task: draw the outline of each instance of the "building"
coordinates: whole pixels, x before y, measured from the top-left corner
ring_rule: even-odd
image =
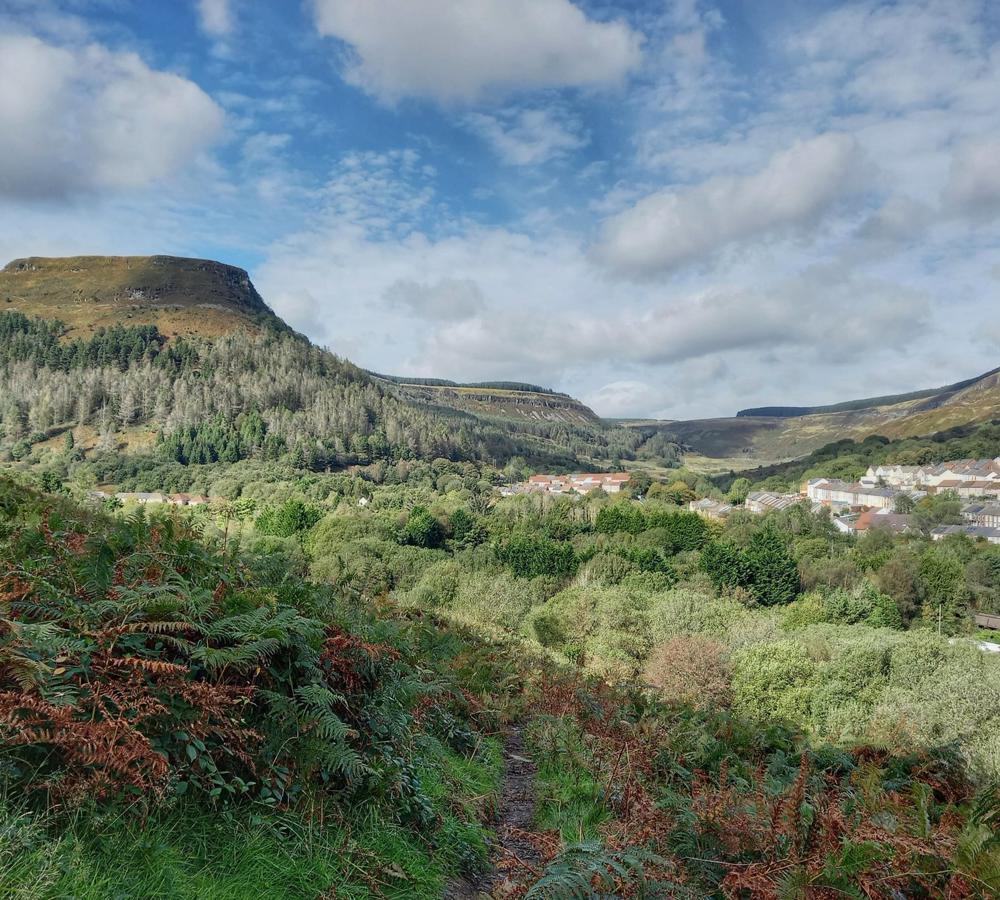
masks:
[[[873,508],[890,510],[894,508],[897,491],[889,488],[867,485],[860,482],[854,483],[828,479],[815,479],[808,482],[806,493],[810,499],[826,506],[860,508]]]
[[[196,506],[208,503],[208,498],[203,495],[191,495],[184,493],[170,495],[166,502],[172,505],[181,506]]]
[[[526,486],[527,492],[556,493],[587,493],[599,489],[611,494],[619,493],[624,485],[631,479],[629,473],[576,473],[563,475],[534,475],[529,478]]]
[[[919,474],[921,470],[919,466],[887,465],[871,466],[865,475],[860,479],[860,483],[869,486],[886,486],[902,488],[913,488],[919,484]]]
[[[688,504],[689,510],[697,513],[707,518],[717,520],[722,520],[729,516],[733,510],[733,506],[724,502],[711,499],[706,497],[698,500],[692,501]]]
[[[932,540],[939,541],[954,535],[965,535],[974,540],[984,540],[991,544],[1000,544],[1000,528],[975,525],[946,525],[935,528],[931,533]]]
[[[966,459],[925,466],[882,465],[870,467],[859,483],[868,487],[886,487],[907,490],[918,488],[931,492],[953,491],[962,497],[971,498],[985,496],[1000,497],[1000,458],[994,459]]]
[[[762,514],[770,511],[787,509],[803,501],[803,497],[799,494],[782,494],[766,491],[756,491],[748,494],[744,505],[748,511],[758,514]]]
[[[856,534],[862,534],[875,529],[883,529],[894,534],[904,534],[913,530],[913,517],[909,515],[897,514],[885,509],[871,509],[862,513],[850,523],[852,532]]]
[[[978,525],[986,527],[1000,528],[1000,503],[969,503],[962,508],[963,518],[970,524]]]

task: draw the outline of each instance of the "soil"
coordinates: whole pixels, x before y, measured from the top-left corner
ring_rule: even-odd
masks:
[[[519,861],[533,868],[538,862],[536,850],[523,833],[530,831],[535,810],[534,787],[536,768],[525,749],[523,727],[515,724],[507,733],[503,747],[504,773],[497,819],[494,825],[497,836],[492,855],[494,869],[477,878],[465,877],[450,882],[444,893],[445,900],[498,900],[508,895],[513,887],[494,865],[501,860]]]

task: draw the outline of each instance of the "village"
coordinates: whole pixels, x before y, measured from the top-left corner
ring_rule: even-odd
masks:
[[[797,494],[752,490],[741,505],[707,497],[691,501],[687,508],[708,518],[722,520],[738,508],[758,515],[807,502],[816,510],[829,509],[836,527],[843,533],[855,535],[878,527],[901,535],[914,529],[913,507],[924,497],[948,493],[963,501],[961,509],[962,522],[939,526],[930,533],[934,541],[958,534],[1000,545],[1000,463],[999,459],[961,460],[925,466],[881,465],[872,467],[856,482],[827,478],[810,479]],[[499,487],[500,495],[541,494],[559,495],[586,494],[598,490],[617,495],[630,480],[628,472],[609,473],[577,473],[554,475],[532,475],[527,481]]]
[[[88,499],[96,501],[116,501],[122,504],[134,503],[141,505],[155,505],[162,504],[185,507],[198,506],[209,503],[209,498],[203,495],[182,493],[166,494],[159,492],[115,492],[100,490],[88,491]]]
[[[963,522],[939,526],[930,533],[934,541],[958,534],[1000,545],[1000,458],[984,460],[962,460],[927,466],[882,465],[870,467],[864,476],[854,483],[824,478],[808,480],[797,494],[785,494],[763,491],[749,493],[742,508],[757,514],[786,508],[800,502],[811,502],[815,509],[827,508],[832,512],[834,525],[845,534],[859,534],[874,528],[883,528],[894,533],[905,533],[914,528],[912,509],[918,501],[929,495],[950,493],[964,502],[961,508]],[[690,502],[689,509],[711,518],[723,519],[738,507],[710,498]]]

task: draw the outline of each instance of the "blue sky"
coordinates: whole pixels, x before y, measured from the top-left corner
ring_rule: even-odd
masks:
[[[1000,10],[991,0],[656,2],[600,0],[175,0],[0,0],[0,256],[165,253],[215,258],[246,267],[274,310],[315,340],[373,370],[471,380],[498,378],[541,382],[577,395],[608,416],[708,417],[763,403],[818,403],[942,384],[1000,365]]]

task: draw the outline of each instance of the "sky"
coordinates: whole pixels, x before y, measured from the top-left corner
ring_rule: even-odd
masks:
[[[702,418],[765,404],[810,405],[942,385],[1000,366],[1000,4],[992,0],[765,0],[0,0],[0,261],[24,256],[167,254],[211,258],[245,267],[272,309],[315,341],[371,370],[399,375],[537,382],[572,394],[606,417]]]

